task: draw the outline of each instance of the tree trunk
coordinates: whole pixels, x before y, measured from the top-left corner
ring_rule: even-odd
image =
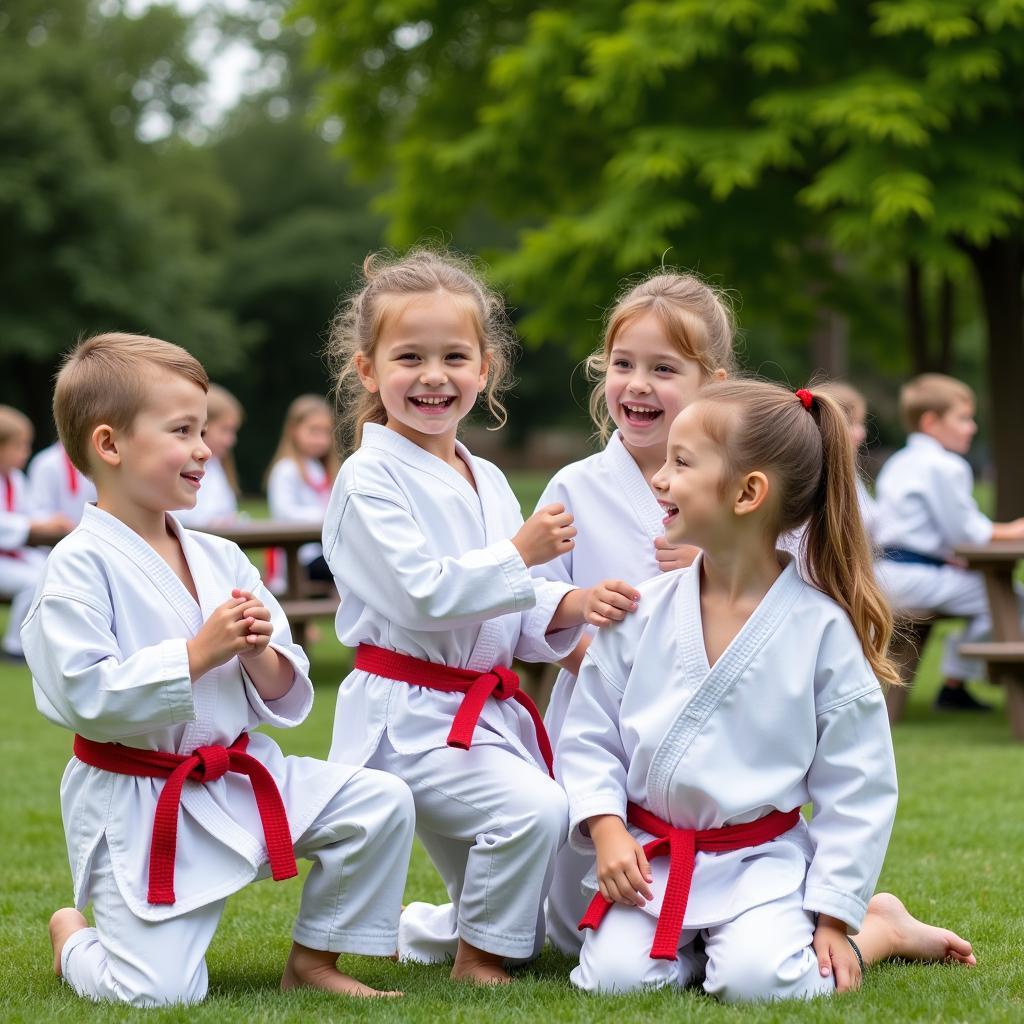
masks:
[[[1024,238],[993,239],[985,248],[965,247],[974,267],[983,301],[988,333],[988,396],[978,396],[982,402],[987,397],[991,404],[992,446],[997,482],[996,519],[1003,521],[1024,515],[1024,471],[1021,466],[1020,451],[1024,436],[1024,404],[1021,393],[1024,379]]]
[[[909,345],[913,376],[930,371],[927,318],[923,294],[921,266],[916,260],[908,260],[905,288],[905,304]]]
[[[955,287],[949,275],[944,275],[940,287],[938,322],[939,350],[937,365],[938,371],[949,375],[952,371],[953,359],[954,302],[955,294]]]

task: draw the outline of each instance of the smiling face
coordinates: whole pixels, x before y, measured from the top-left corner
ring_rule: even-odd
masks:
[[[705,549],[715,547],[724,529],[728,530],[732,514],[733,501],[726,491],[726,466],[720,446],[707,434],[702,422],[698,403],[689,406],[676,417],[669,430],[666,462],[651,482],[664,513],[665,537],[672,544],[688,543]]]
[[[459,423],[471,410],[487,382],[488,363],[482,352],[475,322],[468,309],[447,292],[436,292],[413,297],[385,320],[371,360],[361,355],[357,357],[357,367],[364,387],[379,394],[387,415],[387,426],[423,446],[427,440],[454,437]]]
[[[105,426],[98,427],[94,433],[102,462],[116,470],[113,474],[101,472],[97,479],[98,487],[116,487],[119,504],[128,503],[145,512],[162,512],[194,507],[210,451],[203,438],[206,421],[206,394],[198,385],[176,374],[163,371],[155,374],[149,383],[146,401],[128,430],[112,430]]]
[[[605,386],[605,395],[609,411],[628,449],[656,449],[661,453],[665,449],[671,425],[676,417],[696,396],[706,378],[703,368],[697,361],[683,356],[667,336],[664,325],[655,313],[647,312],[625,325],[616,336],[609,355]]]
[[[209,422],[205,436],[205,441],[215,459],[222,460],[233,450],[237,441],[237,434],[241,424],[240,417],[233,412],[228,412],[217,419]]]

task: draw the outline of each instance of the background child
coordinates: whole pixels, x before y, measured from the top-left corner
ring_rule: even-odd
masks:
[[[503,961],[531,958],[544,942],[543,904],[567,820],[564,792],[550,776],[550,751],[538,711],[518,691],[511,660],[548,661],[564,657],[576,646],[584,619],[597,624],[621,617],[632,605],[633,588],[613,584],[586,590],[532,578],[528,569],[572,548],[572,518],[556,505],[538,511],[524,525],[516,498],[498,468],[473,457],[455,435],[482,392],[492,415],[504,420],[499,394],[507,379],[511,337],[500,299],[485,288],[468,263],[421,250],[391,262],[371,257],[364,264],[365,283],[336,320],[328,349],[350,435],[361,447],[345,461],[334,489],[324,529],[324,548],[342,598],[336,621],[340,642],[357,649],[355,668],[339,689],[331,757],[372,765],[400,775],[414,791],[418,835],[445,882],[453,904],[439,908],[416,902],[403,911],[398,948],[401,957],[431,962],[454,956],[453,977],[483,983],[509,981]]]
[[[668,459],[654,481],[665,516],[666,540],[702,549],[692,567],[644,583],[638,612],[596,639],[586,654],[556,754],[570,801],[571,840],[582,850],[596,850],[596,900],[573,983],[588,990],[625,991],[648,985],[685,985],[701,976],[701,961],[692,945],[699,931],[705,947],[704,989],[726,1002],[812,996],[858,985],[860,968],[846,932],[860,929],[884,856],[896,806],[896,777],[880,680],[897,680],[886,656],[892,619],[873,578],[871,555],[857,510],[851,447],[842,413],[830,399],[756,382],[710,384],[676,419],[669,434]],[[799,576],[794,558],[776,552],[777,537],[806,523],[807,583]],[[672,830],[671,867],[648,844]],[[860,933],[866,962],[884,953],[872,933]],[[815,806],[809,826],[798,813],[808,800]]]
[[[412,835],[412,805],[406,786],[383,773],[284,754],[259,725],[294,726],[307,717],[313,698],[306,656],[290,639],[287,621],[240,548],[218,537],[185,530],[166,512],[193,504],[210,451],[203,442],[207,378],[202,366],[182,348],[148,337],[111,333],[84,341],[68,356],[57,378],[53,409],[62,441],[75,463],[97,483],[98,503],[86,507],[81,525],[53,550],[23,633],[38,708],[48,719],[75,732],[75,754],[63,775],[61,801],[77,907],[56,911],[50,925],[55,971],[86,998],[147,1006],[199,1002],[207,993],[206,953],[229,895],[271,870],[277,879],[296,875],[295,854],[312,859],[281,988],[308,986],[351,995],[377,994],[334,967],[339,952],[391,954],[397,940],[397,921]],[[79,911],[92,902],[94,929]]]
[[[59,441],[58,441],[38,452],[31,460],[27,469],[33,514],[43,517],[59,514],[65,516],[74,526],[80,521],[84,507],[88,502],[95,501],[96,495],[94,484],[76,468]]]
[[[604,450],[559,471],[545,489],[537,508],[558,501],[573,515],[578,532],[573,550],[537,568],[534,574],[582,587],[592,586],[606,578],[621,578],[637,583],[692,561],[697,549],[666,545],[661,509],[649,482],[664,463],[669,428],[679,411],[695,398],[700,386],[733,370],[733,320],[728,308],[716,291],[692,274],[659,273],[627,290],[608,315],[602,347],[586,363],[595,385],[589,407]],[[565,844],[559,853],[547,907],[548,938],[565,954],[577,956],[583,939],[577,926],[589,901],[581,885],[594,860]],[[558,675],[544,719],[553,744],[557,743],[576,678],[574,673],[595,631],[591,629]]]
[[[56,512],[40,515],[33,509],[27,481],[22,471],[30,455],[33,432],[31,421],[19,411],[7,406],[0,406],[0,596],[11,599],[11,607],[2,645],[3,653],[10,658],[20,660],[22,656],[20,630],[45,563],[46,552],[32,545],[54,543],[68,532],[74,525],[66,514]]]
[[[179,521],[189,528],[220,524],[227,525],[237,520],[239,488],[233,452],[244,416],[240,403],[228,390],[211,382],[207,396],[208,421],[204,441],[212,454],[205,465],[205,471],[194,508],[181,510],[175,513]]]
[[[334,449],[334,416],[328,403],[319,395],[307,394],[295,398],[288,408],[278,446],[268,469],[266,484],[270,518],[277,520],[301,523],[322,524],[338,467],[338,459]],[[311,579],[330,582],[333,577],[324,559],[321,544],[311,543],[299,548],[299,558]],[[283,563],[279,552],[271,551],[268,557],[267,575],[273,585],[282,583]]]
[[[924,374],[906,383],[900,391],[900,410],[910,433],[905,447],[891,456],[880,471],[876,485],[878,508],[876,540],[883,554],[876,568],[881,583],[895,609],[901,612],[929,612],[968,619],[965,629],[947,636],[941,667],[945,682],[937,697],[936,708],[951,710],[989,710],[963,688],[966,680],[984,675],[984,666],[958,655],[959,643],[985,639],[992,624],[984,585],[980,576],[953,564],[956,545],[1024,537],[1024,518],[1008,523],[994,523],[981,512],[973,496],[973,474],[965,457],[977,428],[974,419],[975,398],[970,387],[953,378],[938,374]]]

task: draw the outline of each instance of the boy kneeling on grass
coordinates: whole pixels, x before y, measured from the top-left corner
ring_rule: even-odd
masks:
[[[292,642],[286,618],[239,547],[220,538],[183,529],[168,512],[194,506],[210,451],[204,443],[208,378],[200,363],[180,347],[148,337],[107,333],[84,341],[68,355],[57,379],[53,410],[62,442],[76,466],[96,483],[98,502],[86,507],[81,524],[53,550],[22,633],[38,708],[48,719],[75,732],[74,751],[61,785],[62,808],[77,907],[58,910],[49,922],[56,973],[84,997],[147,1006],[199,1002],[208,992],[205,955],[228,897],[258,877],[296,875],[295,855],[312,859],[281,988],[307,986],[360,997],[381,994],[336,970],[339,952],[388,955],[396,949],[400,903],[413,835],[413,803],[405,783],[383,772],[283,754],[271,737],[249,731],[263,724],[292,727],[307,717],[313,697],[306,655]],[[91,900],[96,926],[90,928],[80,910]]]

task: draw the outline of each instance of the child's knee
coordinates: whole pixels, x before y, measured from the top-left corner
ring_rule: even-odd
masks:
[[[788,956],[782,956],[768,943],[742,941],[733,943],[725,956],[710,958],[706,968],[705,992],[726,1003],[736,1003],[807,998],[830,993],[832,988],[831,980],[820,977],[815,959],[807,948]]]
[[[551,846],[554,852],[564,843],[568,830],[568,804],[566,795],[560,786],[550,780],[545,780],[548,784],[539,788],[536,794],[532,809],[533,823],[533,831],[539,841]]]

